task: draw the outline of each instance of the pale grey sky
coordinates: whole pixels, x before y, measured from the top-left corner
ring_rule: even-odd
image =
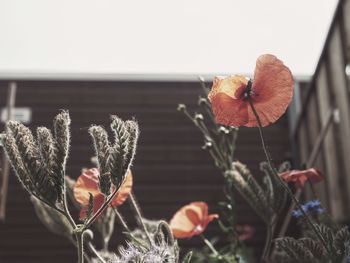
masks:
[[[337,1],[333,0],[215,0],[123,0],[61,0],[57,1],[41,0],[0,0],[0,73],[12,72],[58,73],[159,74],[210,74],[249,73],[253,71],[256,58],[262,53],[271,53],[280,57],[295,75],[312,75],[324,42]]]

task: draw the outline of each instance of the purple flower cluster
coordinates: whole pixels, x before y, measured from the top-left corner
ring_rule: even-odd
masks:
[[[319,214],[324,212],[324,210],[321,206],[321,202],[318,200],[313,200],[308,202],[303,205],[302,206],[303,211],[306,213],[314,212]],[[303,216],[303,214],[301,210],[293,210],[292,212],[292,216],[296,218],[299,218]]]

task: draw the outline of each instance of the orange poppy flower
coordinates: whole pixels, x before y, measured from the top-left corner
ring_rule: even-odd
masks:
[[[286,183],[290,182],[294,183],[297,188],[302,188],[305,184],[308,179],[312,183],[317,183],[323,180],[324,176],[323,175],[319,170],[314,168],[310,168],[310,169],[299,171],[301,170],[293,170],[282,173],[279,175]]]
[[[99,171],[95,168],[83,170],[83,174],[79,176],[76,183],[74,187],[74,196],[77,201],[78,202],[83,205],[83,207],[80,212],[80,219],[85,218],[87,212],[89,201],[89,193],[91,193],[94,198],[93,212],[96,213],[99,208],[103,205],[105,198],[103,194],[99,190],[98,183]],[[131,171],[129,170],[124,182],[121,186],[118,192],[114,198],[111,203],[112,206],[118,206],[124,203],[124,202],[128,197],[130,192],[131,192],[133,180]]]
[[[207,226],[213,219],[218,218],[217,214],[208,215],[208,205],[204,202],[193,202],[179,209],[173,217],[170,222],[170,227],[173,233],[176,238],[189,238],[195,235],[199,235],[205,230]]]
[[[281,60],[271,54],[266,54],[261,56],[257,59],[253,83],[245,77],[240,75],[235,75],[223,78],[217,77],[214,78],[213,85],[208,97],[212,105],[213,112],[217,122],[224,125],[237,127],[242,126],[253,127],[257,127],[258,123],[250,106],[248,99],[252,102],[258,114],[263,127],[275,122],[279,119],[286,110],[292,98],[294,81],[290,69],[285,66]]]

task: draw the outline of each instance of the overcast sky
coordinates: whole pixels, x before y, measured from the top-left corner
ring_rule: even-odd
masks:
[[[97,1],[81,0],[61,0],[57,1],[39,0],[0,0],[0,73],[12,71],[19,72],[52,73],[103,73],[120,74],[124,73],[159,74],[205,74],[252,73],[256,58],[262,53],[272,53],[281,58],[292,70],[295,75],[311,75],[315,69],[337,1],[333,0],[192,0],[123,0]]]

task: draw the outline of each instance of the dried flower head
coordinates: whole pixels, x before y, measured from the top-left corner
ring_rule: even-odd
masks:
[[[95,149],[97,156],[97,163],[99,171],[99,180],[98,184],[101,192],[106,196],[110,195],[111,184],[110,169],[110,163],[109,165],[110,157],[110,153],[111,147],[108,139],[108,135],[106,131],[103,127],[99,126],[92,126],[89,128],[89,132],[93,139]]]
[[[122,185],[131,166],[135,155],[137,142],[139,134],[139,130],[137,122],[133,120],[124,121],[116,116],[111,116],[111,129],[114,135],[114,142],[112,143],[109,141],[107,132],[103,127],[94,125],[90,127],[89,132],[92,137],[94,143],[99,171],[100,172],[98,185],[100,190],[105,196],[110,196],[112,183],[117,190]]]
[[[70,120],[68,112],[63,111],[54,118],[54,125],[55,135],[54,137],[49,129],[41,127],[37,128],[37,140],[33,135],[29,128],[16,121],[9,121],[6,125],[6,132],[4,138],[4,148],[17,176],[24,187],[28,192],[54,205],[57,201],[61,201],[64,185],[65,165],[69,149],[69,130]]]
[[[153,241],[150,246],[144,246],[139,242],[127,242],[127,247],[121,247],[119,250],[120,257],[114,256],[116,257],[110,261],[110,263],[129,262],[152,263],[177,263],[179,260],[179,249],[177,243],[174,239],[172,235],[171,231],[167,223],[163,221],[158,221],[156,225],[155,229],[151,234]],[[152,226],[154,223],[152,221]]]

